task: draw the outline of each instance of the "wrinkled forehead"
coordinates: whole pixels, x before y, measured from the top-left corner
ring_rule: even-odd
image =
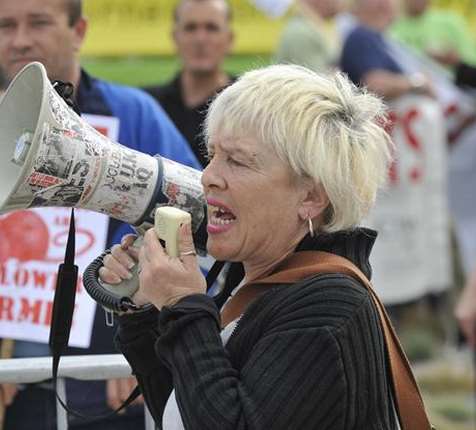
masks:
[[[244,152],[255,153],[264,146],[254,136],[241,134],[232,134],[218,131],[208,137],[207,144],[208,151],[222,150],[228,152]]]
[[[243,109],[235,105],[232,113],[226,110],[215,110],[209,113],[207,120],[206,137],[207,146],[217,141],[239,142],[249,140],[254,140],[267,141],[263,138],[261,129],[255,122],[251,116]]]

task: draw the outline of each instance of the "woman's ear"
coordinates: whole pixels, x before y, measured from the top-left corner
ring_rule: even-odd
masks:
[[[329,205],[329,199],[326,192],[324,188],[321,184],[317,185],[312,184],[312,187],[309,187],[305,196],[300,206],[299,211],[299,215],[302,220],[306,220],[310,218],[313,220],[319,218],[325,210]]]

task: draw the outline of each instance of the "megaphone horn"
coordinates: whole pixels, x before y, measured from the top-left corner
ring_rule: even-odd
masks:
[[[44,66],[37,61],[24,67],[17,75],[8,88],[0,104],[0,140],[5,156],[0,159],[0,214],[19,209],[52,206],[81,208],[99,212],[136,226],[146,223],[153,225],[153,214],[157,206],[174,206],[192,214],[192,231],[204,230],[205,204],[199,171],[159,156],[154,157],[129,148],[110,140],[81,119],[64,101],[49,82]],[[205,251],[206,232],[199,241],[194,234],[198,250]]]

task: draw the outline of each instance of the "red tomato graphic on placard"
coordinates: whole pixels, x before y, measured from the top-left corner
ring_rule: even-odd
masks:
[[[47,256],[49,244],[49,233],[48,228],[40,216],[31,211],[24,210],[13,213],[0,220],[0,262],[4,262],[10,258],[13,258],[23,262],[34,260],[45,260]]]
[[[10,244],[9,240],[6,235],[3,228],[2,222],[0,219],[0,263],[3,263],[7,261],[11,256],[10,248]]]

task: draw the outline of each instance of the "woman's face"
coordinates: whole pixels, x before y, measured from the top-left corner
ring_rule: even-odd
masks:
[[[208,237],[207,248],[211,255],[220,260],[237,261],[258,265],[266,265],[281,257],[288,251],[292,251],[305,234],[307,230],[302,204],[306,197],[308,188],[304,182],[296,179],[287,165],[278,158],[271,146],[263,144],[252,138],[229,139],[216,136],[209,142],[210,163],[203,173],[202,180],[208,205]]]

